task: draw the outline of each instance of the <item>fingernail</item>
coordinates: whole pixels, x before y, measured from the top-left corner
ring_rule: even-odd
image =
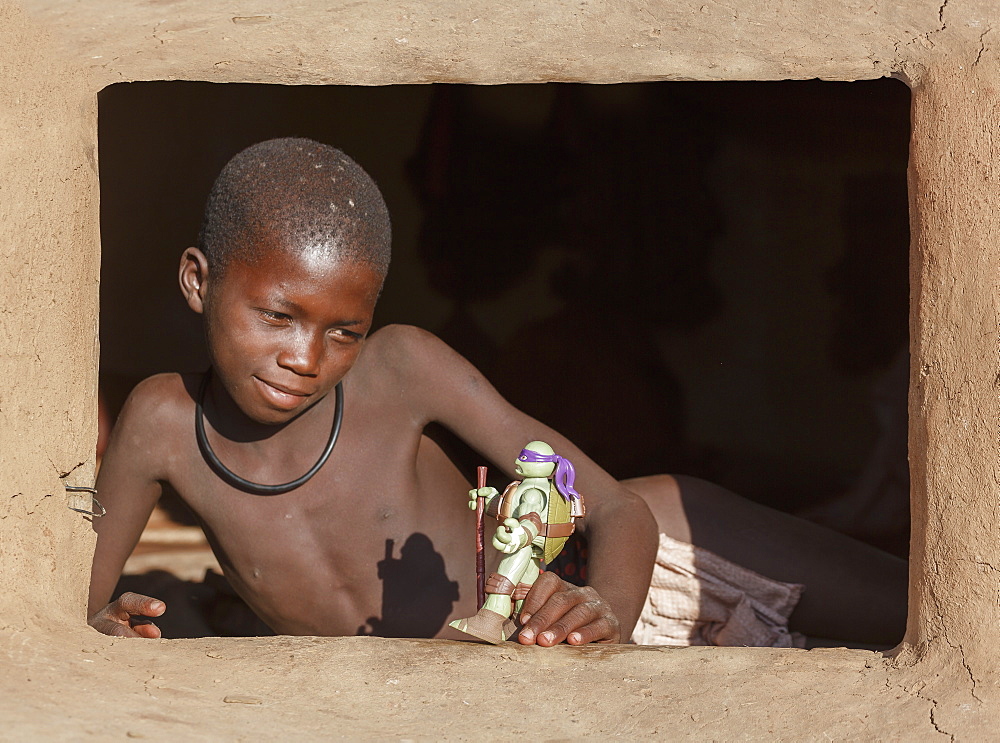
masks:
[[[526,624],[530,619],[532,615],[530,613],[522,612],[521,617],[520,615],[520,620],[522,624]]]
[[[164,608],[164,604],[159,601],[155,601],[150,604],[150,609],[153,611],[157,611]]]
[[[519,634],[519,638],[522,638],[527,641],[530,642],[534,640],[535,632],[529,629],[522,629]]]
[[[554,633],[546,631],[542,633],[539,637],[540,640],[544,640],[546,642],[553,642],[555,638]]]
[[[578,643],[582,640],[582,636],[578,633],[574,632],[569,634],[567,640],[572,643]]]

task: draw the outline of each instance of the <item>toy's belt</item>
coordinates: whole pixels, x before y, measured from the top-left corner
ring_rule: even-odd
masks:
[[[562,538],[571,536],[575,530],[575,524],[571,522],[567,523],[553,524],[544,525],[540,534],[548,538]]]
[[[549,538],[567,538],[575,532],[575,525],[573,522],[553,524],[543,524],[538,514],[532,512],[520,517],[519,521],[529,520],[534,523],[539,536]]]

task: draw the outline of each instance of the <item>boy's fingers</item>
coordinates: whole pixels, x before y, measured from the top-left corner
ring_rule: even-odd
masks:
[[[617,622],[611,622],[605,615],[600,618],[582,627],[569,632],[566,638],[566,642],[571,645],[582,645],[590,643],[620,643],[620,633],[617,626]]]
[[[599,602],[585,602],[576,604],[556,620],[550,623],[547,627],[541,628],[536,631],[535,643],[544,647],[549,647],[563,642],[571,632],[579,631],[579,628],[587,626],[599,620],[602,616]]]
[[[522,622],[526,622],[530,617],[543,606],[546,602],[562,585],[563,581],[552,573],[542,572],[526,596],[522,606],[521,617]]]
[[[131,625],[131,629],[135,633],[134,636],[152,639],[157,639],[161,637],[161,630],[154,624],[148,621],[140,623],[135,623]]]
[[[565,641],[577,645],[593,642],[620,642],[620,631],[618,621],[611,609],[593,588],[570,585],[553,574],[542,573],[525,599],[519,619],[524,625],[517,639],[523,644],[536,644],[547,647]]]
[[[143,637],[126,624],[107,619],[101,619],[92,622],[91,625],[94,629],[103,634],[114,637]]]
[[[126,592],[121,595],[114,604],[118,611],[117,613],[127,615],[120,617],[124,619],[131,615],[154,616],[159,616],[163,614],[166,608],[165,604],[160,600],[150,597],[130,592]]]
[[[559,591],[551,594],[544,604],[535,612],[522,612],[521,618],[524,623],[523,628],[519,634],[519,640],[524,644],[532,644],[536,642],[536,637],[550,629],[570,611],[577,605],[585,602],[585,598],[581,588],[571,591]],[[591,620],[595,617],[588,617],[587,621]]]

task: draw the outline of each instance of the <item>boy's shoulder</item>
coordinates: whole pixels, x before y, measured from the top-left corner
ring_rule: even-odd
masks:
[[[170,479],[171,465],[179,446],[187,442],[192,446],[194,441],[194,400],[202,374],[183,375],[172,373],[152,376],[137,384],[126,400],[113,429],[106,457],[106,465],[115,464],[111,469],[119,473],[123,465],[125,470],[153,479]],[[105,476],[105,466],[102,466],[101,477]]]
[[[397,406],[403,397],[418,418],[441,420],[437,416],[447,413],[453,400],[478,395],[488,384],[479,372],[464,358],[431,332],[409,325],[389,325],[372,334],[367,341],[362,357],[355,369],[373,398],[380,398],[380,394]]]
[[[119,417],[118,425],[125,425],[132,429],[160,431],[164,432],[170,426],[184,420],[189,421],[193,414],[195,394],[202,374],[160,373],[147,378],[138,384],[129,395]]]
[[[443,358],[456,353],[431,332],[410,325],[394,324],[383,327],[374,333],[367,339],[363,355],[366,374],[381,373],[397,377],[415,374],[422,375],[439,364]]]

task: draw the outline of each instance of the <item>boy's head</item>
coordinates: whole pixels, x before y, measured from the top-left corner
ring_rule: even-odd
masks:
[[[268,246],[280,245],[287,250],[365,263],[385,275],[389,265],[391,232],[388,210],[376,184],[358,164],[336,148],[303,138],[279,138],[265,141],[246,148],[231,159],[218,176],[208,198],[198,247],[206,257],[211,272],[220,277],[234,258],[253,264]]]
[[[223,169],[209,197],[199,248],[187,248],[181,259],[179,282],[189,306],[204,316],[207,341],[216,377],[243,412],[258,423],[285,423],[323,398],[354,364],[371,325],[374,308],[389,262],[390,229],[387,209],[374,182],[355,162],[334,148],[304,139],[277,139],[255,145],[236,155]]]

